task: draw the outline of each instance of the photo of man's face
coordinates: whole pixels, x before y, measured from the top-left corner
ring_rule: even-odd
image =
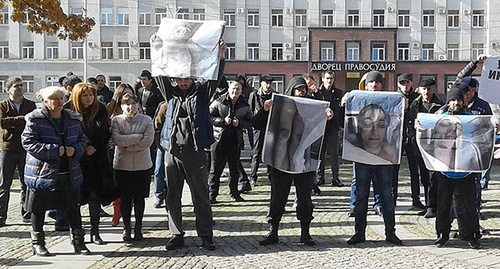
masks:
[[[459,119],[455,117],[451,117],[449,118],[445,118],[441,120],[436,122],[436,124],[433,135],[434,143],[434,157],[444,163],[451,168],[455,167],[455,161],[456,151],[459,146],[456,139],[463,136],[462,124],[461,126]]]
[[[380,109],[375,108],[366,112],[364,116],[361,120],[359,124],[363,148],[370,153],[377,154],[381,151],[383,142],[386,135],[386,124],[385,113]]]

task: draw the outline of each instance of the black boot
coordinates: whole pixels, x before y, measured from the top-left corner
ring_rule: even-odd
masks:
[[[101,245],[105,244],[99,234],[99,229],[100,213],[99,209],[95,210],[91,210],[91,225],[90,242],[95,243],[93,244]]]
[[[307,221],[301,221],[301,230],[300,243],[302,243],[308,246],[312,246],[315,245],[315,241],[311,238],[309,231],[310,225],[311,220]]]
[[[131,228],[130,224],[125,224],[124,227],[123,233],[122,237],[123,241],[128,242],[132,240],[131,233]]]
[[[50,254],[46,248],[45,245],[45,236],[44,232],[31,232],[33,254],[39,256],[50,256]]]
[[[259,241],[259,245],[267,245],[276,244],[279,242],[278,233],[278,225],[269,224],[269,232],[265,237],[263,240]]]
[[[74,249],[75,254],[82,254],[87,255],[85,254],[90,254],[90,251],[86,246],[84,242],[84,237],[85,233],[83,229],[75,229],[71,231],[73,236],[72,242]]]

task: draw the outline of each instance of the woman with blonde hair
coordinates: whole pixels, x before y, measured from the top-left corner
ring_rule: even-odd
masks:
[[[107,149],[109,140],[111,136],[107,111],[105,105],[99,102],[97,98],[97,91],[90,83],[79,83],[73,89],[70,102],[72,109],[83,117],[82,126],[83,131],[88,140],[88,144],[86,152],[80,161],[84,180],[81,191],[81,204],[89,203],[89,207],[91,227],[91,242],[100,245],[104,243],[99,234],[100,209],[100,205],[105,200],[102,196],[103,180],[112,180],[112,175],[109,168],[110,164],[107,155]]]
[[[43,107],[26,115],[26,126],[22,135],[22,144],[27,153],[25,172],[25,182],[28,189],[25,207],[27,211],[31,212],[32,234],[32,245],[34,254],[41,256],[50,256],[45,246],[45,236],[43,228],[46,211],[50,209],[61,209],[66,211],[68,223],[71,228],[73,248],[76,254],[86,254],[90,252],[85,245],[79,204],[80,190],[83,180],[79,159],[85,154],[87,145],[80,123],[82,118],[79,114],[63,108],[65,90],[60,87],[47,87],[40,90],[39,94],[43,100]]]

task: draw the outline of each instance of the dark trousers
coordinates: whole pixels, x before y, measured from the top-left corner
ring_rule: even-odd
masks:
[[[410,174],[411,190],[412,203],[417,203],[420,199],[420,184],[422,184],[424,188],[424,192],[425,202],[427,205],[428,195],[428,189],[430,177],[430,171],[426,168],[422,157],[418,156],[415,151],[413,144],[405,144],[405,149],[409,167]]]
[[[26,151],[18,152],[12,152],[8,151],[0,150],[0,221],[5,221],[7,218],[7,213],[9,204],[10,196],[10,191],[16,167],[18,170],[22,189],[21,194],[21,213],[23,217],[27,217],[24,207],[24,203],[26,195],[26,187],[24,183],[24,170],[26,159]]]
[[[438,237],[442,235],[446,236],[450,233],[451,225],[450,214],[453,200],[460,201],[455,204],[455,212],[457,213],[461,237],[465,239],[478,238],[479,232],[479,221],[477,213],[475,209],[475,174],[470,174],[464,178],[460,179],[452,179],[447,177],[440,172],[436,172],[436,176],[438,181],[438,208],[436,218],[436,231]]]
[[[427,208],[430,208],[436,211],[438,207],[438,187],[439,183],[437,174],[441,174],[440,172],[432,171],[430,173],[430,179],[428,187],[428,197],[426,205]]]
[[[82,229],[82,225],[80,209],[81,208],[78,207],[74,208],[70,208],[65,210],[66,216],[67,222],[68,220],[69,225],[72,230]],[[33,211],[31,214],[31,222],[32,228],[34,232],[43,232],[43,228],[45,217],[45,215],[46,211],[44,210],[42,211]]]
[[[317,172],[318,174],[318,181],[323,183],[325,180],[325,155],[327,151],[330,154],[332,163],[331,164],[331,169],[333,178],[332,182],[339,180],[339,156],[338,152],[339,142],[339,130],[334,130],[330,133],[325,134],[323,146],[321,150],[320,157],[321,159],[319,168]]]
[[[207,236],[209,237],[213,236],[212,223],[212,211],[209,198],[207,179],[208,175],[205,152],[196,152],[193,147],[184,147],[180,149],[174,146],[170,151],[165,153],[166,181],[167,185],[166,202],[168,208],[169,222],[169,229],[173,235],[184,235],[182,224],[182,205],[181,201],[184,183],[185,179],[190,188],[193,205],[196,218],[196,229],[199,237],[203,237]]]
[[[230,173],[229,181],[229,185],[230,195],[234,196],[238,196],[238,187],[239,169],[238,167],[240,163],[239,159],[240,157],[240,148],[237,144],[229,145],[219,142],[216,146],[213,156],[212,160],[214,169],[210,173],[208,179],[209,193],[210,199],[214,199],[218,196],[220,185],[220,178],[226,163],[228,164]]]
[[[293,181],[296,190],[297,206],[296,210],[297,218],[301,221],[311,221],[313,218],[312,214],[313,210],[313,206],[311,198],[311,193],[313,184],[314,172],[298,174],[292,174],[280,171],[269,166],[271,185],[271,199],[269,212],[266,219],[268,223],[277,227],[285,211],[285,208]]]
[[[258,177],[257,172],[258,174],[259,164],[261,163],[262,157],[262,153],[264,141],[265,132],[263,131],[258,130],[254,130],[254,138],[255,140],[253,149],[252,153],[251,166],[251,176],[250,174],[251,179],[255,182],[257,181]]]

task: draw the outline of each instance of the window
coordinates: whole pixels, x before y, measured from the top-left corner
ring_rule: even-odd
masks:
[[[166,8],[156,8],[155,11],[155,24],[160,26],[162,18],[167,18],[167,13]]]
[[[129,59],[130,50],[129,46],[129,42],[118,42],[118,59],[122,60],[126,60]]]
[[[147,42],[140,42],[139,45],[139,54],[140,52],[139,58],[142,60],[146,60],[151,59],[151,51],[150,44]]]
[[[47,42],[46,53],[46,59],[58,59],[58,42]]]
[[[101,11],[101,25],[112,25],[113,23],[113,13],[112,8],[102,8]]]
[[[426,61],[433,60],[434,60],[434,44],[422,44],[422,60]]]
[[[386,57],[385,56],[385,43],[381,43],[375,42],[372,45],[372,61],[384,61]]]
[[[83,42],[71,42],[71,59],[75,59],[73,60],[79,59],[83,59]]]
[[[346,45],[346,60],[349,61],[359,61],[359,55],[360,49],[359,51],[360,44],[356,42],[347,42]]]
[[[473,10],[472,22],[472,26],[475,27],[483,27],[485,26],[484,11],[485,10]]]
[[[33,59],[34,57],[34,42],[22,42],[22,59]]]
[[[235,43],[227,43],[227,50],[226,50],[224,58],[227,60],[235,60]]]
[[[193,20],[205,20],[205,9],[194,9]]]
[[[8,78],[8,76],[0,76],[0,92],[4,92],[5,87],[4,83]]]
[[[28,24],[29,20],[30,22],[32,18],[32,11],[30,10],[26,10],[24,13],[23,24]]]
[[[373,13],[373,27],[384,27],[384,10],[374,10]]]
[[[151,25],[151,11],[149,10],[139,10],[139,25]],[[161,19],[160,17],[160,21],[161,23]]]
[[[33,93],[35,92],[34,81],[34,76],[21,76],[21,78],[23,82],[23,87],[25,92],[28,93]]]
[[[283,43],[272,43],[271,48],[272,46],[271,55],[271,60],[283,60]]]
[[[249,10],[248,11],[248,16],[247,14],[248,22],[248,27],[256,27],[260,26],[260,19],[259,10],[251,9]]]
[[[484,54],[484,43],[473,43],[472,46],[472,53],[473,61],[475,58],[476,60],[479,55]]]
[[[333,61],[335,58],[335,42],[331,41],[320,41],[320,57],[321,61]]]
[[[0,59],[8,59],[9,57],[9,46],[8,41],[0,41]]]
[[[101,42],[101,59],[106,60],[112,60],[113,58],[113,43],[111,42]]]
[[[359,10],[348,10],[348,27],[359,27]]]
[[[448,27],[453,28],[458,28],[459,26],[459,18],[460,20],[459,14],[459,10],[449,10],[448,13]]]
[[[295,46],[295,60],[300,61],[306,61],[307,59],[307,52],[306,45],[300,44],[302,43],[296,43]]]
[[[321,13],[321,26],[326,27],[333,27],[333,10],[322,10]]]
[[[450,60],[458,60],[459,58],[459,45],[457,44],[448,44],[447,53],[447,59]]]
[[[284,93],[284,85],[285,77],[282,75],[270,75],[274,80],[272,83],[272,88],[276,90],[279,93]]]
[[[433,28],[435,24],[435,19],[434,10],[423,10],[423,27],[429,28]]]
[[[177,18],[180,19],[189,19],[189,9],[186,8],[182,8],[181,10],[180,8],[177,14]]]
[[[124,8],[119,8],[117,9],[118,25],[129,25],[129,13],[128,9]]]
[[[259,60],[259,43],[248,43],[248,60]]]
[[[398,27],[403,28],[409,28],[410,24],[410,19],[409,10],[399,10],[398,13]]]
[[[271,15],[272,22],[271,20],[271,26],[278,27],[283,27],[283,10],[281,9],[272,9],[271,13],[272,17]]]
[[[114,92],[117,87],[122,83],[121,80],[121,76],[109,76],[109,86],[110,90]]]
[[[71,8],[71,14],[73,14],[77,16],[83,16],[83,9],[81,8],[73,8],[75,7]]]
[[[9,24],[9,16],[7,8],[4,7],[4,8],[0,10],[0,15],[1,13],[2,17],[0,20],[0,24]]]
[[[234,27],[235,25],[235,10],[233,9],[225,9],[224,12],[223,16],[223,20],[226,22],[226,26],[229,27]]]
[[[307,11],[304,9],[296,9],[295,12],[295,26],[298,27],[307,27]]]
[[[398,61],[406,61],[410,60],[410,56],[409,55],[410,51],[409,47],[409,43],[398,43],[398,49],[397,53]]]

